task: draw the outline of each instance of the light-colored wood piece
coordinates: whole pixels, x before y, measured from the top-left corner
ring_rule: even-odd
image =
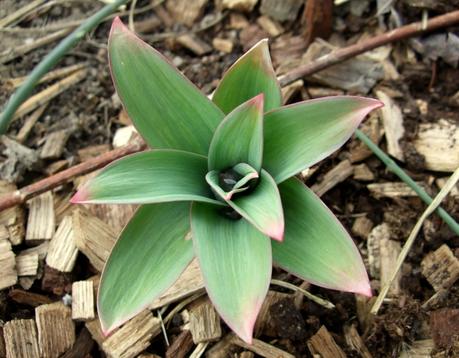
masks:
[[[9,233],[5,225],[0,224],[0,240],[8,240],[9,238]]]
[[[372,358],[372,356],[368,349],[364,343],[357,330],[354,325],[349,325],[351,326],[345,326],[344,329],[344,333],[347,345],[354,351],[358,353],[360,357],[365,358]]]
[[[117,130],[113,138],[112,144],[114,148],[118,148],[128,144],[135,136],[137,132],[134,126],[132,125],[127,125],[129,126],[122,127],[118,129]]]
[[[103,222],[108,225],[117,237],[119,236],[122,230],[132,217],[137,209],[138,205],[132,204],[101,204],[97,205],[89,204],[84,206],[84,208],[101,220]]]
[[[400,107],[392,100],[388,94],[381,90],[376,91],[376,96],[385,104],[380,110],[381,116],[385,132],[385,135],[387,143],[387,152],[399,160],[404,161],[404,153],[400,143],[400,141],[403,137],[405,131],[403,124],[403,116]]]
[[[235,12],[231,12],[230,15],[229,28],[232,29],[240,30],[245,28],[249,26],[249,23],[246,17],[242,14]]]
[[[74,344],[75,340],[75,328],[74,323],[71,318],[71,309],[60,302],[40,306],[35,309],[39,345],[40,349],[40,353],[43,358],[57,358]]]
[[[310,188],[319,196],[321,196],[338,184],[346,179],[351,176],[353,172],[353,168],[349,160],[345,159],[339,163],[332,169],[324,175],[323,180],[319,183],[315,184]]]
[[[379,143],[380,139],[382,138],[383,132],[382,126],[380,122],[378,114],[375,112],[371,112],[366,120],[362,123],[361,128],[362,132],[366,135],[375,143]],[[361,141],[357,139],[353,139],[351,143],[350,154],[350,161],[353,163],[359,162],[373,155],[373,152]]]
[[[35,322],[31,319],[26,319],[22,320],[13,320],[6,323],[3,328],[3,332],[5,341],[6,353],[6,358],[39,358],[40,356]]]
[[[373,227],[373,222],[365,216],[361,216],[356,218],[353,224],[352,229],[353,234],[354,234],[366,240],[371,231]]]
[[[190,323],[189,327],[193,338],[193,342],[196,344],[215,341],[219,339],[222,335],[222,331],[220,322],[220,318],[218,314],[213,306],[210,301],[206,300],[190,311]]]
[[[374,197],[378,198],[387,197],[391,198],[406,197],[414,197],[418,195],[407,185],[403,182],[388,182],[386,183],[376,183],[368,184],[367,187],[370,192]],[[418,185],[427,190],[426,184],[422,182],[417,182]]]
[[[95,318],[94,302],[94,292],[93,281],[88,280],[86,281],[81,281],[73,282],[72,287],[72,319],[84,321],[91,320]]]
[[[241,358],[253,358],[255,357],[253,352],[247,351],[243,351],[245,352],[242,352],[236,357]]]
[[[144,310],[105,340],[102,344],[102,348],[108,357],[119,358],[127,358],[134,357],[146,349],[150,344],[150,340],[155,336],[160,333],[160,320],[154,316],[150,311]]]
[[[304,86],[304,81],[300,79],[282,88],[281,89],[282,94],[283,102],[284,105],[288,103],[296,93],[298,93]]]
[[[431,354],[435,347],[433,339],[426,339],[422,340],[415,341],[408,345],[403,345],[399,358],[432,358],[432,354]]]
[[[345,354],[342,350],[337,344],[325,326],[322,326],[315,335],[310,338],[307,343],[308,348],[311,353],[314,357],[317,356],[324,358],[346,358]]]
[[[75,235],[74,233],[72,216],[69,215],[64,217],[49,244],[48,253],[46,260],[47,265],[62,272],[71,272],[74,268],[78,252],[75,241]]]
[[[103,342],[108,338],[104,336],[98,317],[94,319],[86,322],[85,321],[85,326],[90,333],[93,340],[96,341],[100,348],[101,347],[102,347]]]
[[[378,279],[380,278],[381,258],[381,249],[380,242],[385,240],[389,240],[391,235],[389,225],[385,223],[383,223],[375,227],[374,227],[368,236],[367,241],[368,259],[369,269],[371,277]]]
[[[243,348],[251,351],[263,357],[268,358],[293,358],[295,357],[291,354],[274,346],[257,339],[253,339],[252,345],[250,345],[238,337],[234,336],[232,343]]]
[[[390,280],[390,278],[395,267],[397,267],[396,263],[399,255],[401,251],[401,246],[399,242],[390,239],[385,237],[379,241],[380,249],[380,276],[381,286],[385,286]],[[387,295],[394,296],[399,296],[401,289],[401,283],[402,273],[400,269],[392,282]]]
[[[376,178],[375,177],[373,173],[365,163],[354,166],[354,169],[353,178],[360,181],[372,181]]]
[[[378,82],[384,78],[384,67],[381,59],[376,59],[367,52],[364,54],[352,57],[352,61],[345,61],[313,74],[309,78],[321,84],[331,87],[364,94],[368,93]],[[338,48],[338,47],[321,39],[317,39],[309,45],[305,54],[301,58],[301,64],[312,62],[323,56],[326,56]]]
[[[304,4],[304,0],[285,0],[281,1],[275,0],[262,0],[261,2],[260,11],[261,13],[279,21],[284,21],[289,20],[291,21],[296,19],[300,8]]]
[[[190,27],[194,24],[197,19],[203,14],[204,8],[208,1],[209,0],[195,0],[191,1],[187,0],[167,0],[166,7],[171,15],[175,21],[186,25]]]
[[[190,355],[189,358],[199,358],[203,355],[207,348],[207,346],[210,344],[207,342],[205,343],[200,343],[198,344]]]
[[[39,119],[44,112],[47,107],[47,104],[44,104],[33,111],[31,115],[27,117],[24,123],[18,133],[16,137],[16,140],[20,143],[24,143],[32,129],[35,124]]]
[[[99,219],[80,209],[73,211],[73,226],[75,238],[75,243],[78,249],[88,258],[91,263],[97,270],[102,271],[104,265],[116,240],[115,234],[110,227]]]
[[[23,276],[19,278],[19,282],[22,288],[26,290],[30,289],[34,282],[37,278],[41,278],[43,274],[44,260],[46,256],[48,249],[49,242],[47,240],[41,244],[22,251],[21,250],[21,255],[29,255],[38,254],[38,270],[36,275],[32,276]]]
[[[39,242],[45,240],[50,240],[54,234],[55,230],[55,223],[54,204],[52,192],[48,191],[32,199],[28,202],[29,212],[26,235],[26,242]]]
[[[25,231],[25,227],[24,222],[25,222],[23,209],[19,205],[14,207],[10,208],[0,211],[0,225],[5,226],[8,232],[9,239],[12,245],[18,245],[22,243],[24,238]],[[2,180],[0,180],[0,195],[16,191],[17,187],[13,184]]]
[[[16,267],[18,276],[33,276],[37,274],[39,263],[39,258],[37,253],[26,254],[22,254],[20,252],[16,258]]]
[[[257,22],[263,30],[264,29],[270,36],[274,37],[278,36],[284,32],[285,31],[283,27],[277,22],[268,17],[269,16],[262,16],[258,17]]]
[[[41,150],[40,154],[40,158],[45,159],[54,159],[59,158],[62,154],[65,146],[70,135],[70,131],[68,129],[59,130],[54,132],[47,135],[45,143]]]
[[[83,162],[87,160],[95,157],[107,152],[111,150],[111,148],[109,144],[102,144],[98,145],[94,145],[88,146],[77,151],[80,161]]]
[[[13,253],[12,248],[10,242],[6,239],[2,239],[0,242],[0,268],[1,266],[0,274],[0,291],[6,288],[14,285],[17,283],[18,279],[16,268],[15,254]]]
[[[252,11],[258,1],[259,0],[218,0],[217,3],[218,7],[221,9],[238,10],[236,11],[248,12]]]
[[[201,39],[193,34],[185,34],[180,36],[176,39],[177,43],[186,48],[194,53],[199,56],[201,56],[212,51],[212,47]]]
[[[212,41],[212,46],[217,50],[226,53],[231,53],[233,49],[234,44],[233,43],[231,40],[222,38],[214,38]]]
[[[153,310],[155,309],[169,304],[191,295],[203,289],[204,288],[204,284],[201,272],[200,271],[198,262],[195,258],[185,270],[174,284],[163,294],[157,299],[150,304],[149,309]]]
[[[426,255],[421,263],[421,269],[423,274],[436,291],[450,288],[459,278],[459,261],[449,247],[444,243],[440,248]]]
[[[442,119],[440,119],[437,123],[431,124],[420,124],[418,129],[417,136],[413,143],[415,148],[418,153],[424,156],[426,169],[444,172],[453,172],[459,165],[459,128],[455,123]]]
[[[14,114],[13,119],[14,120],[20,117],[33,111],[37,108],[47,103],[52,99],[72,86],[87,77],[87,69],[82,69],[78,71],[73,73],[69,76],[54,84],[48,87],[42,91],[31,97],[22,104]]]
[[[41,76],[40,80],[36,83],[39,84],[54,80],[67,76],[81,69],[85,68],[88,65],[84,63],[79,63],[81,64],[77,64],[52,70],[42,77]],[[21,86],[26,80],[29,76],[24,76],[20,77],[12,78],[6,80],[6,83],[14,88]]]

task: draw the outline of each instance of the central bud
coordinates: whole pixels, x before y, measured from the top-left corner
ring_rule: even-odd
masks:
[[[258,183],[259,174],[256,170],[246,163],[239,163],[239,164],[221,171],[213,170],[206,175],[206,180],[211,187],[212,190],[217,199],[227,202],[235,199],[240,196],[249,194],[254,190]],[[241,217],[230,207],[226,207],[223,211],[224,215],[232,219],[238,219]]]

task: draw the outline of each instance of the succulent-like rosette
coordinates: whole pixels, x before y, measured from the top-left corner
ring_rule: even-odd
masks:
[[[71,200],[75,203],[135,203],[142,204],[121,234],[103,270],[98,296],[99,317],[104,331],[108,333],[135,315],[171,286],[195,256],[198,260],[208,295],[223,319],[234,332],[247,342],[251,343],[253,327],[269,286],[273,263],[297,276],[319,286],[367,295],[371,295],[368,277],[356,246],[343,227],[317,196],[294,176],[329,155],[345,143],[368,113],[382,104],[377,100],[350,96],[329,97],[282,107],[281,93],[271,62],[266,39],[261,41],[244,55],[226,72],[211,101],[161,55],[131,32],[116,18],[113,23],[109,41],[109,55],[113,80],[118,94],[130,118],[151,149],[119,160],[109,165],[82,187]]]

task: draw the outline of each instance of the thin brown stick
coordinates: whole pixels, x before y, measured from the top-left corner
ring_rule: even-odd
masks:
[[[425,27],[421,21],[397,28],[391,31],[357,43],[353,45],[336,50],[312,62],[298,67],[278,78],[282,87],[304,77],[311,75],[331,66],[378,47],[391,43],[415,36],[429,32],[459,23],[459,9],[440,16],[435,17],[428,21]]]
[[[6,63],[26,54],[36,49],[56,41],[65,36],[72,30],[70,29],[63,29],[50,34],[43,37],[35,40],[31,43],[27,43],[23,45],[19,46],[15,48],[10,48],[0,53],[0,63]]]
[[[311,63],[297,68],[289,72],[279,79],[282,86],[289,84],[302,77],[312,74],[364,52],[387,44],[455,24],[459,22],[459,10],[457,10],[434,18],[428,21],[426,26],[422,27],[422,23],[419,22],[404,26],[386,33],[350,46],[335,51],[322,57]],[[0,197],[0,211],[13,206],[23,203],[27,200],[48,190],[50,190],[70,180],[74,177],[88,173],[104,166],[114,160],[129,154],[144,150],[144,145],[133,144],[109,152],[32,184],[12,193]]]
[[[33,11],[39,6],[45,2],[47,0],[35,0],[22,7],[16,11],[5,17],[0,20],[0,28],[6,27],[7,26],[17,21],[17,20]]]
[[[144,150],[146,147],[145,143],[141,142],[134,142],[91,159],[51,176],[34,183],[14,192],[4,195],[0,197],[0,211],[13,206],[23,203],[31,198],[65,183],[78,176],[86,174],[96,170],[110,163],[115,160],[130,154]]]

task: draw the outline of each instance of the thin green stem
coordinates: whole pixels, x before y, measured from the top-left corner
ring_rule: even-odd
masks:
[[[27,99],[42,76],[43,76],[74,46],[90,31],[98,25],[103,20],[120,6],[128,2],[130,0],[117,0],[104,7],[88,19],[62,41],[35,67],[21,87],[12,95],[3,112],[0,117],[0,135],[5,133],[14,114],[21,104]]]
[[[394,160],[393,160],[383,151],[374,143],[373,143],[369,137],[359,130],[356,130],[356,136],[369,147],[372,152],[386,165],[388,169],[394,173],[404,182],[412,189],[416,192],[416,193],[426,204],[430,205],[433,200],[415,181],[398,166]],[[459,235],[459,225],[445,210],[441,208],[437,208],[436,212],[444,221],[455,233]]]

